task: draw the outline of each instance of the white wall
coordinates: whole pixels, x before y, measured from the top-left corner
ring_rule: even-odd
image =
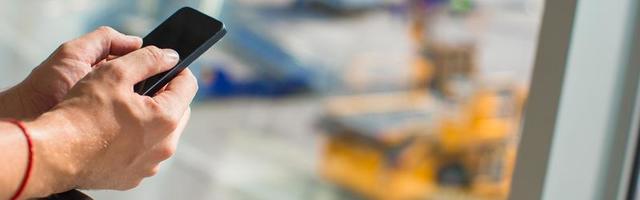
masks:
[[[106,3],[87,0],[0,0],[0,88],[6,88],[23,79],[33,67],[37,66],[41,62],[61,43],[74,37],[82,34],[86,25],[85,20],[87,15],[89,15],[98,8],[105,6]]]

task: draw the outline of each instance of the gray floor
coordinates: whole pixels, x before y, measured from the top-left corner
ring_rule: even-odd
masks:
[[[342,199],[342,194],[316,176],[316,165],[320,140],[320,136],[313,127],[321,108],[321,99],[312,97],[302,97],[291,99],[276,100],[254,99],[231,99],[218,102],[206,102],[193,105],[192,118],[181,141],[177,154],[163,165],[163,170],[156,176],[144,181],[140,187],[127,192],[99,191],[88,191],[89,194],[97,199],[272,199],[276,200],[297,199]]]

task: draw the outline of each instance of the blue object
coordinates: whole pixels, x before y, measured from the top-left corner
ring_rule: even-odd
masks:
[[[310,89],[304,80],[288,79],[277,79],[259,78],[246,81],[239,81],[233,80],[231,76],[222,69],[216,69],[213,74],[213,80],[210,84],[203,87],[207,96],[219,97],[240,96],[252,96],[275,97],[284,96],[294,94],[298,94],[310,91]]]

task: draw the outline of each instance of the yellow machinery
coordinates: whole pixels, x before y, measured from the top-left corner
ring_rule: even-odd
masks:
[[[425,145],[415,145],[423,139],[416,139],[418,135],[424,134],[425,138],[429,137],[428,131],[433,129],[431,125],[433,120],[433,101],[429,96],[414,94],[408,92],[378,95],[369,95],[335,98],[329,102],[329,114],[322,123],[327,131],[320,169],[320,173],[329,180],[371,199],[413,199],[421,197],[426,193],[432,192],[434,187],[434,162],[428,149],[424,149]]]
[[[421,95],[414,93],[396,93],[381,95],[367,95],[335,98],[329,101],[327,117],[322,121],[326,131],[326,136],[320,168],[320,173],[329,180],[369,199],[382,199],[386,200],[442,198],[443,191],[454,191],[452,195],[466,195],[479,198],[498,199],[506,197],[515,155],[516,134],[523,96],[515,90],[479,90],[466,102],[457,107],[453,113],[450,109],[440,111],[435,109],[443,107],[441,103],[425,94]]]
[[[481,85],[477,79],[476,46],[474,37],[466,25],[471,24],[459,17],[464,15],[453,15],[449,22],[458,22],[459,33],[470,33],[451,40],[441,40],[433,26],[435,19],[450,12],[437,7],[425,7],[422,1],[412,1],[412,36],[418,47],[419,55],[414,63],[414,87],[408,92],[397,92],[334,97],[328,101],[326,115],[322,121],[325,137],[319,169],[321,175],[330,181],[368,199],[391,200],[436,199],[504,199],[507,195],[515,159],[518,130],[521,112],[525,97],[524,90],[510,86]]]

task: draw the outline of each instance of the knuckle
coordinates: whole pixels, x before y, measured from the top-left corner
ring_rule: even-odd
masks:
[[[178,124],[176,117],[172,116],[170,113],[165,110],[161,109],[160,109],[156,112],[157,114],[157,119],[161,125],[161,126],[167,130],[173,131],[174,130],[177,128]]]
[[[165,160],[170,158],[171,157],[175,154],[176,148],[169,145],[168,145],[164,147],[159,149],[158,156],[159,156],[161,160]]]
[[[143,176],[147,177],[156,176],[154,175],[158,174],[159,170],[159,166],[157,165],[147,171],[147,173]]]
[[[192,93],[195,93],[193,94],[197,93],[197,92],[199,89],[199,85],[196,83],[195,83],[193,88]]]
[[[175,130],[178,126],[178,122],[174,117],[170,115],[165,113],[166,114],[162,114],[162,120],[161,118],[162,123],[166,129],[171,131]]]
[[[149,97],[145,101],[146,107],[150,110],[148,110],[152,117],[151,119],[157,124],[157,126],[165,130],[168,130],[167,133],[174,130],[178,127],[178,120],[180,119],[171,114],[168,109],[161,106],[156,101]]]
[[[164,54],[160,48],[153,46],[150,46],[143,48],[143,54],[151,59],[155,62],[160,62],[164,60]]]
[[[199,89],[199,83],[198,85],[197,81],[193,83],[194,86],[192,92],[192,93],[196,93]]]
[[[101,26],[99,27],[95,30],[100,32],[110,34],[108,33],[113,33],[117,32],[116,30],[109,26]]]
[[[63,57],[67,57],[74,54],[74,53],[76,49],[73,39],[72,41],[68,41],[63,43],[58,47],[58,51],[57,54]]]
[[[159,113],[163,112],[162,109],[162,107],[151,98],[147,97],[146,99],[145,97],[145,103],[152,113]]]
[[[194,87],[193,86],[194,90],[193,92],[195,92],[199,90],[199,87],[197,79],[193,74],[194,73],[189,72],[189,78],[190,76],[191,83]]]

